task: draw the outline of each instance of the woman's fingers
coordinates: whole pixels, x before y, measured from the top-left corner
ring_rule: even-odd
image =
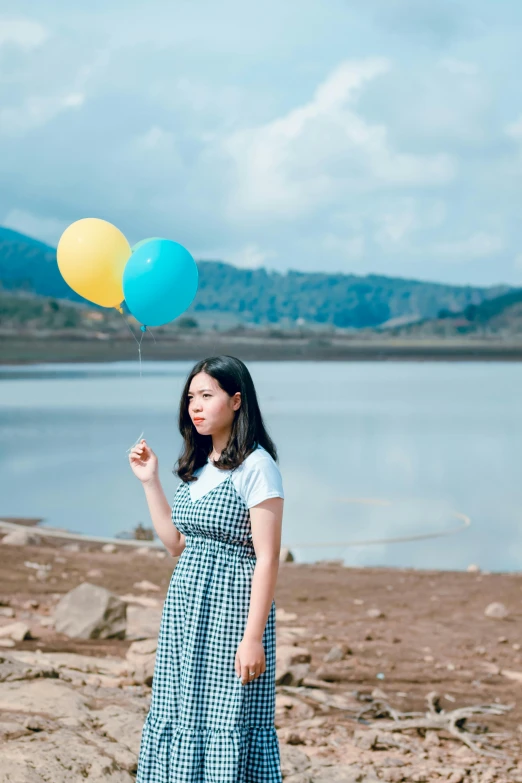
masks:
[[[147,449],[138,444],[132,448],[131,453],[134,453],[141,454],[147,451]]]
[[[136,451],[133,451],[129,454],[129,458],[134,461],[146,461],[146,457],[140,452]]]
[[[245,684],[252,682],[260,675],[260,671],[258,666],[252,666],[250,667],[246,666],[242,666],[242,683]],[[250,676],[250,672],[255,672],[254,676]]]

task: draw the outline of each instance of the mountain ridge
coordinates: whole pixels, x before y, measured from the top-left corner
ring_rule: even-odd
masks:
[[[240,322],[262,325],[306,323],[327,324],[344,329],[374,328],[398,318],[417,320],[435,318],[442,309],[459,312],[471,305],[477,306],[511,290],[509,286],[501,285],[487,287],[450,285],[442,282],[431,282],[374,274],[362,276],[345,273],[308,272],[291,269],[281,272],[264,268],[248,269],[240,268],[221,260],[199,260],[200,283],[196,297],[186,313],[197,318],[197,314],[226,313],[232,315]],[[0,282],[5,291],[25,291],[34,295],[79,302],[96,307],[70,289],[60,274],[56,261],[56,249],[38,240],[7,228],[0,226]]]

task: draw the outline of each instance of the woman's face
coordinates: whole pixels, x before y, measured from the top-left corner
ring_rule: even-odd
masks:
[[[212,435],[231,428],[235,412],[241,405],[240,391],[230,397],[219,385],[213,377],[201,371],[192,379],[188,394],[188,412],[198,433],[205,435]]]

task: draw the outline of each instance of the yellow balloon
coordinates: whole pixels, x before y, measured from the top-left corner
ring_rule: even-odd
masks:
[[[84,218],[73,223],[65,230],[60,238],[57,249],[57,261],[60,272],[67,283],[72,289],[85,298],[103,307],[118,307],[124,299],[122,279],[124,268],[131,254],[131,247],[122,232],[109,222],[96,218]]]

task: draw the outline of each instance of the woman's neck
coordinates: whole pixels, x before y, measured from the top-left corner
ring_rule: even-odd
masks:
[[[226,446],[229,440],[230,436],[230,432],[224,435],[213,436],[212,449],[210,454],[211,458],[215,460],[219,459],[221,453]]]

